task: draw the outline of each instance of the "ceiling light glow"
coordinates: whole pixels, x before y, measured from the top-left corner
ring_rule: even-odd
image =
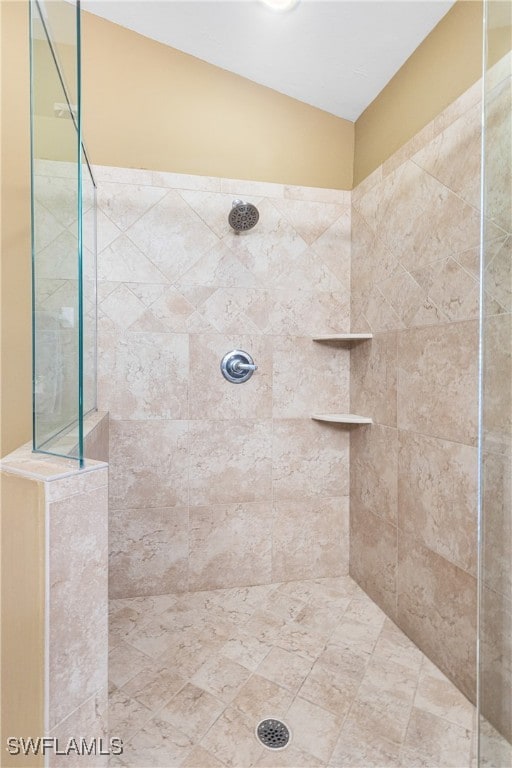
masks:
[[[283,11],[288,11],[295,7],[298,4],[299,0],[261,0],[263,3],[273,10],[282,12]]]

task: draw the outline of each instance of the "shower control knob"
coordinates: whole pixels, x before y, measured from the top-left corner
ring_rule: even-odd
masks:
[[[233,383],[242,383],[248,380],[257,369],[251,356],[245,351],[236,349],[224,355],[220,365],[223,376],[229,381]]]

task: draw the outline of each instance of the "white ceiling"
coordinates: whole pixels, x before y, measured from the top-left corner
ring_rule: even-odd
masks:
[[[455,0],[302,0],[292,11],[284,13],[275,12],[258,0],[83,0],[82,8],[149,37],[338,116],[355,121],[453,4]]]

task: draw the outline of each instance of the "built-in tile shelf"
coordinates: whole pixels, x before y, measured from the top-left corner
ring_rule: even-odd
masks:
[[[313,341],[320,342],[337,341],[350,342],[354,342],[368,340],[373,338],[373,334],[369,333],[347,333],[343,334],[335,334],[313,337]]]
[[[373,422],[371,418],[353,414],[338,414],[334,413],[332,414],[313,414],[311,418],[314,420],[334,423],[347,424],[372,424]]]

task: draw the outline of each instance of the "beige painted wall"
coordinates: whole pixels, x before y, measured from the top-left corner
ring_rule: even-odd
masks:
[[[2,20],[1,35],[1,118],[2,122],[1,149],[2,174],[1,179],[1,311],[0,322],[1,326],[0,437],[0,457],[31,439],[31,317],[30,258],[29,79],[28,14],[26,3],[2,0],[0,10]]]
[[[355,123],[354,186],[359,183],[481,77],[482,67],[482,30],[483,8],[481,0],[459,0],[432,31]],[[512,46],[510,26],[493,30],[490,48],[493,63],[503,56]]]
[[[95,163],[129,167],[343,189],[352,187],[353,124],[216,67],[86,12],[83,19],[84,59],[83,68],[84,102],[87,106],[86,129],[88,148]]]
[[[44,485],[33,480],[2,472],[0,476],[1,532],[1,673],[1,765],[5,768],[12,766],[20,767],[43,765],[42,756],[11,756],[5,751],[6,739],[11,736],[37,737],[44,735],[43,711],[44,685],[44,554],[45,528]]]

